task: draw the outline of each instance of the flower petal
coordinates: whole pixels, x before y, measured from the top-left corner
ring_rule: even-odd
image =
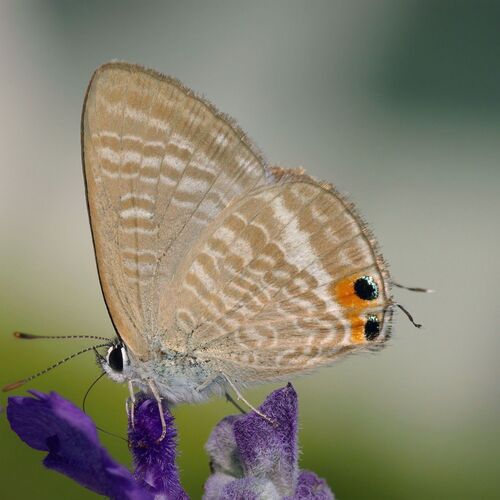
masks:
[[[204,487],[204,491],[203,500],[220,500],[224,487],[235,480],[233,476],[220,472],[212,473],[205,483]]]
[[[220,421],[213,430],[205,446],[206,451],[211,458],[211,465],[214,471],[232,475],[234,477],[243,477],[243,472],[236,448],[236,443],[233,426],[235,421],[242,417],[233,415],[225,418]]]
[[[281,498],[275,487],[271,481],[265,479],[255,478],[245,478],[233,481],[233,482],[225,486],[221,495],[220,500],[268,500]]]
[[[178,471],[175,463],[176,455],[176,430],[173,423],[174,419],[166,404],[162,404],[167,430],[163,440],[157,441],[163,432],[157,400],[146,397],[143,393],[139,393],[134,408],[134,426],[129,418],[129,444],[134,457],[134,462],[136,466],[135,475],[137,482],[148,491],[155,495],[155,499],[164,498],[187,499],[188,497],[180,483]]]
[[[248,476],[269,479],[275,486],[281,497],[293,495],[298,473],[297,457],[298,453],[297,440],[297,430],[298,410],[297,395],[292,385],[288,384],[287,386],[272,393],[259,408],[261,412],[274,421],[272,424],[254,412],[248,414],[238,418],[234,423],[234,434],[245,475]]]
[[[334,496],[325,480],[318,477],[315,473],[308,471],[301,471],[299,475],[295,493],[292,500],[334,500]]]
[[[132,475],[126,468],[113,460],[104,447],[100,445],[95,426],[90,418],[74,405],[54,392],[47,394],[36,391],[30,391],[34,397],[9,397],[7,415],[12,429],[31,447],[49,453],[43,462],[45,466],[68,476],[87,488],[99,494],[118,499],[150,499],[151,495],[139,488]]]
[[[207,481],[205,488],[205,494],[202,500],[265,500],[280,499],[281,497],[272,482],[268,480],[254,477],[249,477],[230,481],[224,484],[224,479],[220,480],[219,476],[225,476],[222,474],[218,475],[216,474]]]

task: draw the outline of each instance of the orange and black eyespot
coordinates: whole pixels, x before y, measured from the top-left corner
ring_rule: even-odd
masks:
[[[363,276],[354,281],[354,291],[360,299],[369,301],[377,299],[379,295],[379,290],[377,284],[374,279],[370,276]]]
[[[370,341],[375,340],[379,336],[381,328],[380,322],[376,315],[368,315],[364,327],[364,335],[366,340]]]

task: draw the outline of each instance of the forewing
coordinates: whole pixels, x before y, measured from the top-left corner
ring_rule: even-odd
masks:
[[[185,332],[187,344],[179,347],[214,360],[235,379],[249,382],[275,379],[330,363],[334,359],[347,352],[380,345],[386,337],[388,318],[385,311],[389,302],[388,277],[382,259],[376,252],[376,245],[363,224],[350,205],[330,186],[318,184],[308,177],[284,175],[274,186],[260,188],[226,209],[204,234],[183,265],[179,274],[178,293],[173,309],[177,329]],[[379,291],[377,299],[363,300],[354,293],[354,282],[363,276],[369,276],[376,282]],[[376,338],[366,340],[365,327],[369,317],[379,322],[380,332]]]
[[[265,181],[263,162],[239,128],[209,104],[172,79],[137,66],[112,62],[98,69],[91,80],[84,105],[82,124],[82,149],[88,204],[100,281],[108,308],[117,331],[133,352],[143,358],[148,356],[148,345],[165,321],[158,318],[161,299],[168,303],[172,294],[171,283],[180,261],[199,236],[200,232],[222,211],[233,198],[246,193]]]

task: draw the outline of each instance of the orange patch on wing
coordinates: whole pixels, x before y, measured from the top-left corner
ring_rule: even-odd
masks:
[[[370,301],[362,299],[357,295],[354,289],[354,284],[356,280],[364,275],[363,273],[356,273],[345,278],[331,285],[329,290],[333,299],[344,308],[349,310],[346,314],[346,319],[350,322],[351,330],[350,342],[354,344],[366,343],[364,328],[365,330],[366,316],[363,312],[369,308],[373,308],[379,299]]]
[[[348,319],[351,325],[351,335],[350,339],[352,344],[360,344],[366,342],[364,331],[366,319],[357,315],[349,315]]]
[[[330,288],[330,292],[333,298],[342,306],[351,309],[362,309],[366,308],[368,301],[362,299],[357,296],[354,290],[354,285],[355,281],[364,275],[357,273],[332,284]]]

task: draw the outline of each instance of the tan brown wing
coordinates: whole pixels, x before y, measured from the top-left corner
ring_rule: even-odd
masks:
[[[88,204],[100,281],[109,311],[118,333],[135,354],[145,359],[158,330],[158,322],[159,298],[168,302],[173,293],[170,286],[178,264],[197,239],[200,233],[227,205],[234,198],[265,182],[264,162],[239,128],[210,105],[174,80],[138,66],[121,63],[109,63],[96,70],[90,83],[84,105],[82,121],[82,151]]]
[[[207,229],[180,269],[176,280],[178,293],[172,307],[173,328],[184,332],[185,345],[176,347],[216,361],[234,381],[249,382],[275,379],[292,373],[306,371],[330,362],[345,353],[382,344],[386,337],[388,321],[386,310],[390,302],[387,272],[373,240],[351,207],[331,186],[319,184],[308,177],[278,170],[275,175],[279,180],[277,184],[260,188],[228,207]],[[362,298],[357,295],[354,285],[360,279],[361,285],[374,286],[377,291],[376,297]]]

